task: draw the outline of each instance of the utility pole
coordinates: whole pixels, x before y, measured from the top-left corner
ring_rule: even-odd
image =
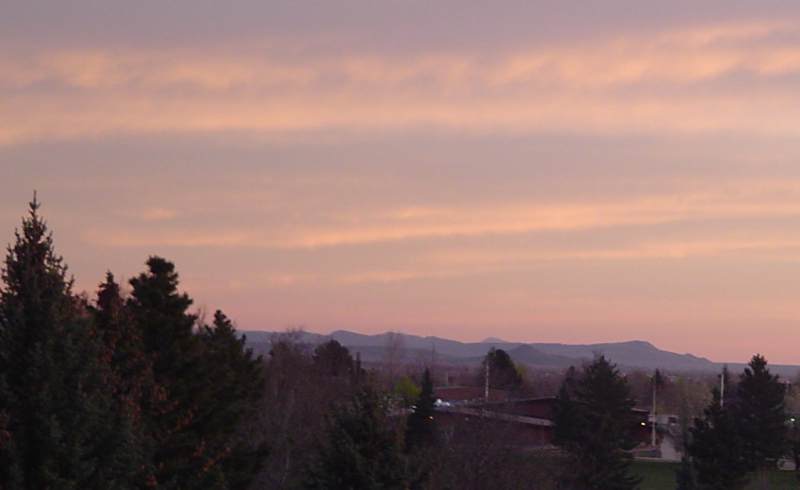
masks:
[[[725,370],[723,367],[723,370],[720,376],[721,383],[720,388],[720,408],[724,408],[725,383]]]
[[[490,378],[490,360],[488,355],[485,364],[485,391],[484,389],[485,402],[489,402]]]
[[[653,388],[652,411],[652,415],[651,438],[651,444],[654,448],[656,445],[656,426],[657,422],[656,403],[656,398],[658,379],[657,381],[658,372],[655,373],[653,380]]]

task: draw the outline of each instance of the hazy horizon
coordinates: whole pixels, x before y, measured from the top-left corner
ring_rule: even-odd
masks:
[[[205,309],[222,308],[243,329],[279,330],[296,325],[315,331],[345,329],[374,333],[390,330],[468,340],[493,336],[516,341],[588,343],[643,339],[665,350],[740,362],[759,351],[772,363],[800,364],[800,42],[800,3],[787,1],[601,2],[508,1],[501,4],[452,1],[219,2],[182,0],[160,5],[119,2],[9,2],[0,18],[0,243],[10,243],[34,189],[79,290],[93,291],[109,268],[121,279],[140,273],[149,254],[174,260],[185,290]]]
[[[319,331],[302,327],[289,327],[282,330],[275,330],[254,328],[242,330],[245,334],[249,332],[286,333],[299,330],[307,333],[325,336],[329,336],[336,332],[346,331],[352,333],[367,335],[381,335],[391,333],[424,337],[435,337],[440,339],[457,341],[464,343],[497,343],[520,344],[548,344],[581,345],[611,344],[622,343],[642,342],[650,344],[660,350],[681,355],[687,354],[706,359],[716,364],[747,364],[757,352],[753,353],[742,359],[716,359],[690,351],[671,350],[655,343],[645,338],[633,338],[613,340],[603,340],[583,342],[542,341],[535,339],[522,339],[516,340],[505,338],[497,338],[493,336],[471,339],[463,339],[452,336],[441,336],[422,333],[413,333],[401,330],[391,330],[368,332],[364,332],[346,328],[336,328],[324,331]],[[800,364],[791,363],[769,362],[773,364],[787,366],[800,366]],[[670,369],[668,365],[663,369]]]

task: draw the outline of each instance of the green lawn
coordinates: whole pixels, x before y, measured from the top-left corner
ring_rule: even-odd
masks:
[[[678,465],[670,463],[635,461],[632,467],[634,473],[642,477],[642,482],[640,488],[643,490],[675,490],[675,471]],[[798,482],[793,472],[789,471],[775,471],[770,473],[769,490],[798,489]],[[754,483],[747,487],[756,490],[760,490],[758,485]]]

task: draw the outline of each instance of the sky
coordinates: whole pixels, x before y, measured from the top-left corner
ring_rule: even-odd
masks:
[[[94,291],[108,269],[124,280],[141,272],[150,254],[175,261],[184,288],[204,311],[222,308],[242,329],[279,330],[295,326],[320,333],[342,328],[368,333],[391,330],[475,341],[491,336],[516,341],[583,343],[642,339],[668,350],[692,353],[720,361],[745,361],[757,351],[776,363],[800,363],[800,21],[800,3],[793,1],[526,1],[482,2],[447,0],[236,1],[180,0],[161,2],[3,0],[0,18],[0,242],[9,243],[36,188],[57,246],[76,278],[76,290]]]

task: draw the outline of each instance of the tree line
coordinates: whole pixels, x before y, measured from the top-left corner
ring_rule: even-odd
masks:
[[[682,435],[683,457],[675,476],[677,490],[733,490],[745,488],[753,479],[765,485],[768,473],[775,470],[780,459],[791,455],[799,469],[800,441],[795,432],[795,420],[786,413],[784,401],[786,386],[777,375],[771,374],[764,356],[755,355],[736,381],[725,369],[720,387],[712,388],[712,400],[701,416],[685,422]],[[601,356],[580,370],[570,369],[559,391],[555,415],[554,443],[563,449],[568,458],[568,471],[560,479],[561,488],[581,490],[590,489],[636,489],[642,481],[631,473],[632,451],[638,443],[634,434],[638,427],[633,412],[634,404],[626,378],[607,360]],[[658,382],[657,371],[652,382]]]
[[[247,437],[247,421],[253,417],[263,393],[261,359],[252,356],[229,319],[218,310],[210,323],[189,311],[193,301],[178,289],[178,276],[172,263],[160,257],[150,257],[145,271],[130,280],[130,295],[122,295],[122,288],[109,271],[93,298],[75,293],[63,259],[55,253],[52,239],[35,198],[5,257],[0,294],[0,489],[22,489],[245,488],[266,447]]]

